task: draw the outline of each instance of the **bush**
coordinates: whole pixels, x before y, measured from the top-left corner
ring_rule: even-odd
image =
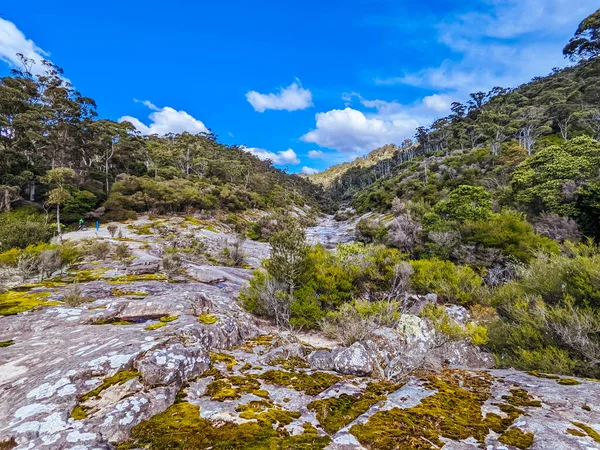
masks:
[[[452,340],[470,340],[473,345],[482,345],[486,344],[488,339],[487,334],[487,328],[484,326],[472,321],[463,326],[452,319],[447,312],[444,306],[432,304],[427,304],[421,313],[421,316],[430,320],[433,324],[435,330],[445,334]]]
[[[593,377],[600,377],[600,308],[600,252],[591,244],[567,244],[570,255],[541,256],[519,271],[520,278],[497,289],[492,296],[492,302],[500,312],[501,318],[489,326],[489,346],[495,354],[501,366],[529,370],[547,371]]]
[[[120,243],[115,247],[115,251],[114,256],[118,261],[124,262],[131,258],[132,254],[130,249],[128,245],[125,243]]]
[[[27,213],[22,213],[18,212],[4,213],[0,214],[0,252],[4,252],[13,248],[24,249],[30,245],[34,245],[43,242],[49,242],[52,238],[54,234],[53,226],[46,224],[42,215]]]
[[[71,307],[79,306],[89,300],[84,297],[80,288],[79,284],[74,284],[65,294],[61,300],[62,302]]]
[[[387,234],[387,228],[376,221],[371,219],[363,218],[358,221],[356,228],[356,237],[357,241],[364,243],[369,243],[384,242],[386,238]]]
[[[483,282],[482,278],[473,271],[470,267],[464,266],[458,266],[449,261],[435,260],[425,260],[409,261],[415,271],[410,281],[415,293],[422,294],[435,293],[443,301],[465,305],[470,303],[477,302],[481,299],[484,293]]]
[[[111,223],[107,226],[107,230],[112,238],[114,238],[116,234],[119,227],[118,226],[116,223]]]
[[[473,221],[468,221],[461,227],[460,232],[462,236],[461,242],[485,249],[498,249],[505,258],[522,262],[527,262],[539,252],[550,253],[558,253],[559,249],[557,243],[548,238],[535,233],[532,225],[527,222],[522,214],[512,211],[504,211],[499,214],[492,214],[487,220]]]

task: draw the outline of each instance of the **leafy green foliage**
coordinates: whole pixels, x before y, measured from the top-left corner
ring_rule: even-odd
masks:
[[[449,261],[437,260],[418,260],[409,262],[415,271],[411,279],[411,284],[413,288],[417,293],[422,294],[435,293],[444,301],[462,304],[466,304],[474,302],[480,299],[484,293],[483,288],[483,279],[473,271],[470,267],[462,266],[458,266]]]
[[[13,248],[23,249],[27,246],[50,241],[54,234],[52,227],[47,224],[43,216],[26,210],[22,212],[17,211],[9,213],[0,214],[0,252],[8,251]]]

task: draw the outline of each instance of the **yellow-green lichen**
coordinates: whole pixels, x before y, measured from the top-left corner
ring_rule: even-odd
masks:
[[[149,325],[145,327],[145,330],[150,330],[150,331],[154,330],[159,329],[167,325],[167,323],[177,320],[179,316],[163,316],[165,317],[161,317],[157,323]]]
[[[254,348],[260,346],[267,346],[271,344],[274,339],[273,335],[259,335],[255,337],[250,339],[249,339],[243,344],[234,347],[234,349],[240,350],[244,351],[248,353],[254,353]]]
[[[557,383],[561,385],[571,386],[572,385],[580,385],[581,383],[575,379],[571,378],[564,378],[557,381]]]
[[[557,380],[561,378],[560,377],[555,375],[547,374],[536,371],[528,371],[527,373],[530,375],[540,378],[553,379]]]
[[[350,431],[364,447],[385,450],[410,448],[426,450],[444,447],[442,437],[454,440],[463,440],[471,437],[482,444],[491,430],[499,434],[505,433],[522,411],[509,404],[497,405],[508,417],[502,417],[494,413],[488,413],[484,419],[481,410],[483,405],[490,397],[493,378],[486,372],[473,373],[464,371],[447,371],[437,375],[429,375],[425,387],[436,392],[422,400],[420,404],[407,409],[397,408],[377,412],[365,423],[353,426]]]
[[[223,353],[217,353],[211,352],[213,353],[208,353],[212,364],[224,363],[230,372],[237,363],[237,362],[233,356]]]
[[[23,312],[31,310],[37,307],[53,306],[60,305],[60,302],[50,301],[47,300],[50,294],[49,292],[38,292],[34,293],[28,292],[21,292],[10,290],[4,293],[0,293],[0,316],[14,315]]]
[[[501,435],[498,440],[502,443],[511,446],[516,447],[520,449],[525,450],[529,448],[533,445],[534,437],[533,433],[525,433],[517,428],[511,428]]]
[[[590,411],[592,410],[590,406],[588,405],[582,405],[582,409],[583,409],[589,412]]]
[[[309,395],[316,395],[338,382],[341,379],[337,376],[332,374],[321,372],[317,372],[311,373],[273,370],[269,370],[257,377],[268,383],[287,387],[304,392]]]
[[[95,321],[90,324],[95,325],[132,325],[135,323],[127,320],[123,320],[119,318],[110,318],[108,319],[102,319]]]
[[[139,274],[135,275],[133,274],[127,275],[123,275],[112,279],[108,281],[111,284],[126,284],[133,283],[139,281],[166,281],[167,279],[165,275],[159,274],[153,273],[155,274]]]
[[[80,401],[84,402],[87,400],[98,396],[101,392],[114,385],[121,385],[128,381],[133,379],[139,376],[139,373],[136,371],[128,370],[126,371],[121,371],[110,377],[105,378],[101,384],[96,388],[80,397]]]
[[[570,434],[577,437],[587,437],[587,435],[586,433],[579,430],[569,428],[566,432],[569,434]]]
[[[198,321],[201,323],[209,325],[214,324],[218,322],[218,318],[216,316],[209,314],[202,314],[198,316]]]
[[[82,407],[79,405],[75,406],[70,415],[70,417],[76,420],[82,420],[88,417],[87,411]]]
[[[149,294],[148,293],[141,291],[130,291],[124,290],[117,288],[113,288],[111,292],[113,296],[119,297],[126,296],[134,296],[141,297],[146,296]]]
[[[0,348],[9,347],[9,346],[14,345],[14,340],[8,340],[6,341],[0,341]]]
[[[390,382],[378,382],[376,383],[370,383],[363,394],[356,396],[352,396],[344,393],[337,397],[333,397],[320,400],[316,400],[308,404],[308,408],[316,412],[316,416],[325,431],[331,434],[336,432],[353,421],[359,416],[366,412],[369,408],[377,403],[386,399],[388,394],[402,387]]]
[[[132,429],[129,441],[119,445],[118,450],[128,450],[136,448],[145,448],[157,450],[164,449],[175,449],[179,450],[192,449],[202,450],[207,449],[219,450],[234,449],[256,450],[271,449],[290,449],[317,450],[325,448],[330,443],[330,438],[318,436],[317,431],[309,425],[304,427],[304,433],[292,437],[282,428],[276,428],[272,425],[264,422],[252,421],[241,424],[227,423],[214,426],[206,419],[200,417],[198,406],[183,402],[173,405],[163,412],[137,425]]]
[[[242,372],[252,369],[252,365],[250,363],[246,363],[244,366],[239,369]]]
[[[571,423],[579,428],[584,432],[585,432],[588,437],[592,438],[595,442],[600,443],[600,433],[590,426],[583,423],[577,422],[571,422]]]

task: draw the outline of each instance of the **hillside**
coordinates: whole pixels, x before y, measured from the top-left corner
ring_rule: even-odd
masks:
[[[23,58],[23,68],[0,80],[0,212],[17,208],[25,202],[49,209],[61,209],[61,221],[69,225],[101,207],[93,216],[105,221],[129,218],[143,212],[174,213],[189,210],[216,210],[236,212],[253,208],[267,210],[294,204],[317,207],[322,198],[321,190],[298,176],[287,174],[238,147],[220,144],[215,135],[204,133],[193,135],[188,133],[146,136],[140,134],[127,122],[120,123],[98,118],[94,100],[79,93],[66,81],[60,69],[48,63],[44,75],[34,76],[28,72],[29,62]]]
[[[310,181],[325,188],[329,188],[337,182],[345,174],[349,171],[355,169],[366,169],[372,167],[380,161],[390,159],[399,148],[394,143],[380,148],[373,150],[363,157],[359,157],[350,162],[340,164],[331,166],[321,172],[306,176]]]
[[[588,198],[599,181],[594,169],[582,172],[572,165],[577,163],[562,156],[571,141],[588,136],[596,140],[600,138],[600,59],[595,58],[539,78],[512,90],[497,88],[488,93],[474,93],[467,104],[453,104],[453,113],[434,122],[430,129],[418,129],[415,147],[408,152],[402,150],[388,159],[367,167],[357,165],[340,176],[328,188],[329,195],[338,202],[349,202],[361,213],[373,210],[383,212],[391,210],[394,197],[404,202],[422,202],[430,207],[447,198],[451,191],[461,185],[480,186],[494,198],[498,207],[506,206],[527,213],[532,220],[544,212],[565,215],[579,223],[589,236],[597,236],[595,213],[583,207],[583,203],[592,204],[595,200]],[[550,164],[541,160],[549,156],[555,158],[552,164],[566,165],[565,171],[552,182],[564,184],[573,183],[574,194],[568,199],[558,193],[545,195],[533,194],[534,186],[521,178],[529,169],[542,170],[541,164]],[[526,195],[520,191],[529,185],[530,193]],[[595,163],[588,160],[586,167],[595,167]]]

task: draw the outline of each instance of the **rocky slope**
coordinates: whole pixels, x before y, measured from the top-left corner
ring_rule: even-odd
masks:
[[[490,357],[466,342],[444,342],[426,321],[407,313],[395,329],[378,329],[374,340],[345,347],[321,348],[327,341],[307,343],[308,337],[274,332],[239,307],[235,299],[252,270],[187,262],[180,274],[165,278],[160,257],[166,245],[173,245],[168,229],[179,221],[166,221],[167,230],[146,234],[148,222],[140,221],[116,241],[102,229],[98,238],[93,231],[66,236],[72,239],[94,238],[128,244],[134,255],[128,265],[105,260],[85,265],[48,281],[17,287],[1,295],[0,303],[32,306],[31,310],[0,318],[0,448],[37,449],[265,449],[461,449],[480,448],[585,449],[600,448],[600,382],[492,369]],[[314,241],[334,242],[347,239],[340,230],[347,225],[326,221],[308,232]],[[216,249],[231,236],[224,230],[196,223],[191,230]],[[267,244],[246,242],[251,267],[269,252]],[[76,281],[87,302],[69,307],[64,297],[71,292]],[[465,310],[447,309],[459,321]],[[395,372],[409,376],[390,381]],[[416,299],[421,303],[436,300],[428,297]]]

